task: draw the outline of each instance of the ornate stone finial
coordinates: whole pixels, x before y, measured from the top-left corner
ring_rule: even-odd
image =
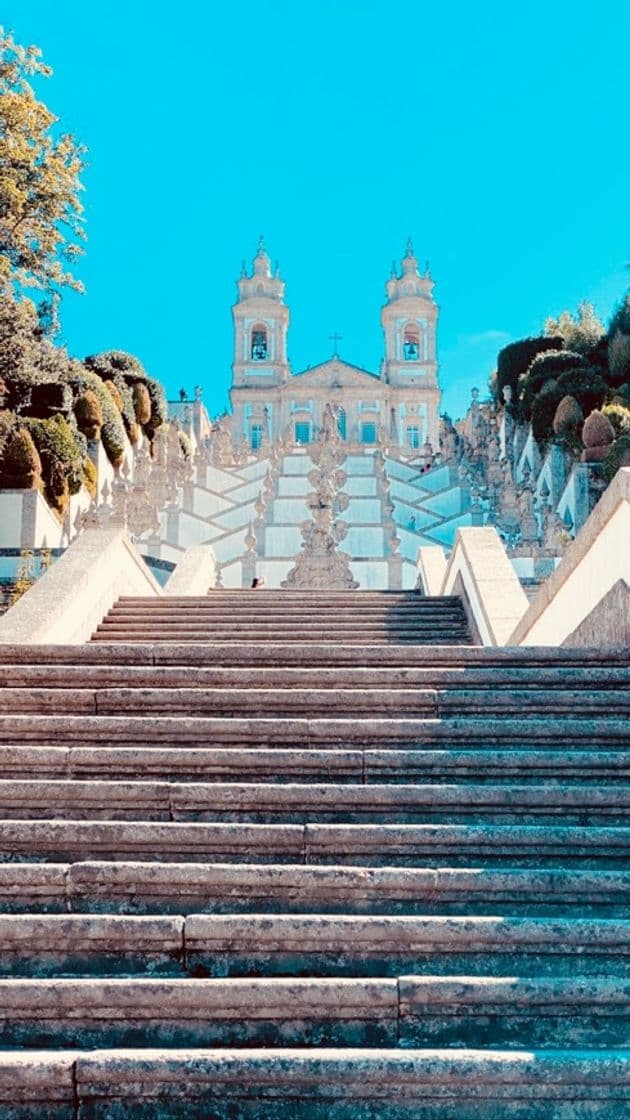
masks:
[[[201,402],[203,394],[203,388],[199,385],[194,385],[194,399]]]
[[[353,579],[347,554],[337,551],[337,545],[347,532],[347,525],[337,515],[348,506],[348,498],[341,490],[347,475],[340,468],[347,455],[338,432],[332,407],[328,404],[324,411],[322,428],[315,442],[309,445],[308,451],[314,467],[307,476],[313,488],[306,502],[312,514],[312,520],[303,522],[301,526],[303,545],[294,565],[281,587],[300,588],[350,589],[358,587],[358,583]]]
[[[408,259],[414,256],[412,238],[408,237],[406,244],[406,250],[405,255]]]
[[[257,254],[261,254],[266,252],[264,238],[265,237],[261,234],[259,237],[257,249]]]

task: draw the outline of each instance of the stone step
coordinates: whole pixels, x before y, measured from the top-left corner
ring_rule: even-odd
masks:
[[[162,863],[122,860],[118,862],[89,861],[70,863],[0,863],[0,912],[115,913],[294,913],[451,914],[557,916],[563,915],[620,918],[630,917],[630,871],[580,870],[552,867],[548,869],[493,869],[465,868],[314,866],[295,864]]]
[[[0,977],[60,978],[67,976],[100,977],[133,973],[177,977],[206,977],[307,976],[392,977],[404,973],[440,975],[512,976],[568,976],[604,976],[614,967],[616,977],[630,978],[630,921],[557,918],[320,915],[200,914],[161,916],[38,914],[0,915]]]
[[[218,669],[222,667],[267,669],[292,667],[313,669],[318,667],[359,669],[389,667],[462,670],[472,667],[490,672],[495,669],[569,669],[629,671],[627,651],[604,648],[595,649],[543,647],[504,647],[413,645],[403,649],[386,645],[359,646],[329,641],[314,643],[301,638],[293,643],[296,652],[301,650],[303,666],[293,658],[287,662],[287,645],[268,643],[248,646],[233,642],[219,643],[209,641],[194,645],[178,642],[163,644],[116,643],[115,650],[104,645],[22,645],[0,644],[0,666],[135,666],[142,667],[163,666]],[[308,643],[307,656],[303,651]]]
[[[135,631],[128,628],[122,629],[110,627],[93,632],[90,641],[95,642],[132,644],[136,641],[142,644],[149,642],[171,644],[184,638],[188,644],[207,644],[209,639],[208,629],[185,633],[175,627],[169,635],[161,625]],[[393,635],[379,632],[372,635],[362,633],[353,637],[349,632],[344,638],[344,645],[362,647],[371,644],[381,647],[385,639],[391,645],[398,645],[405,648],[409,645],[441,646],[450,644],[459,648],[469,641],[468,635],[463,631],[450,634],[442,630],[434,633],[427,631]],[[251,631],[240,639],[249,648],[267,641],[282,643],[290,650],[299,649],[303,655],[305,643],[296,639],[295,634],[283,631],[269,632]],[[212,633],[212,640],[221,643],[232,642],[237,645],[239,640],[230,630]],[[311,632],[308,640],[320,641],[329,636],[329,631]],[[285,650],[284,659],[288,656]]]
[[[563,865],[576,868],[611,869],[624,866],[630,855],[630,830],[622,827],[540,825],[374,824],[291,824],[155,822],[137,821],[33,820],[0,820],[0,848],[6,861],[48,860],[54,862],[82,859],[136,859],[165,862],[228,860],[240,862],[335,864],[339,863],[414,866],[434,866],[446,859],[452,867],[480,866],[541,867]]]
[[[0,754],[5,771],[17,779],[37,778],[135,780],[285,782],[424,783],[471,782],[489,784],[557,784],[564,781],[614,784],[627,781],[630,776],[630,750],[568,750],[559,745],[554,749],[529,750],[509,749],[488,750],[473,746],[469,749],[416,750],[318,749],[254,748],[154,747],[66,746],[2,744]]]
[[[287,717],[294,713],[302,717],[332,714],[337,710],[348,715],[355,712],[386,714],[390,711],[430,717],[471,714],[477,716],[518,712],[522,715],[547,713],[555,718],[562,712],[582,718],[587,715],[630,715],[630,689],[569,690],[563,689],[468,689],[464,688],[426,689],[344,688],[340,687],[325,689],[186,688],[102,688],[98,689],[0,688],[0,712],[78,712],[115,715],[121,712],[163,713],[167,715],[239,715],[276,713]]]
[[[0,1043],[1,1047],[106,1046],[300,1045],[471,1046],[500,1046],[507,1049],[627,1047],[630,983],[595,977],[557,978],[489,978],[429,975],[382,978],[147,979],[143,977],[103,979],[0,979]]]
[[[544,786],[533,785],[445,784],[410,785],[400,784],[194,783],[185,783],[84,780],[27,780],[4,779],[0,781],[0,817],[4,819],[35,819],[234,822],[271,823],[279,822],[300,823],[335,821],[403,824],[432,822],[517,824],[542,822],[572,824],[624,824],[630,816],[630,787],[560,784]]]
[[[327,689],[331,688],[430,689],[491,689],[496,693],[498,688],[593,691],[630,688],[630,666],[568,666],[557,668],[553,665],[531,668],[517,664],[487,668],[473,664],[460,668],[436,666],[328,667],[210,667],[167,665],[142,666],[112,663],[83,665],[80,655],[76,664],[3,664],[0,659],[0,688],[102,688],[106,687],[147,688],[286,688]],[[91,651],[95,647],[80,647]]]
[[[187,744],[261,746],[349,748],[364,744],[369,747],[428,747],[432,745],[489,748],[493,743],[506,744],[521,750],[544,744],[546,748],[572,749],[599,747],[611,750],[613,743],[626,748],[630,740],[630,719],[614,715],[608,719],[585,714],[585,718],[557,717],[552,713],[545,719],[536,714],[523,718],[488,719],[471,717],[449,718],[365,718],[351,714],[346,718],[279,718],[254,716],[250,719],[233,717],[106,715],[36,715],[19,714],[0,714],[0,742],[45,743],[50,746],[75,742],[85,745],[95,742],[111,744],[154,743],[183,746]]]
[[[217,1049],[109,1049],[65,1052],[41,1050],[26,1053],[0,1052],[0,1108],[10,1109],[14,1120],[84,1116],[94,1120],[138,1120],[143,1117],[177,1120],[186,1117],[230,1117],[234,1120],[274,1120],[284,1114],[294,1120],[441,1120],[573,1120],[579,1115],[586,1120],[626,1120],[630,1095],[630,1051],[529,1051],[361,1048],[346,1051],[326,1048],[225,1048]]]
[[[345,711],[410,711],[416,714],[433,716],[470,713],[476,715],[518,711],[523,714],[547,712],[554,715],[564,712],[576,714],[630,714],[630,689],[573,690],[559,689],[512,689],[499,692],[493,689],[423,689],[339,688],[333,689],[277,689],[233,688],[229,689],[181,688],[104,688],[96,690],[73,688],[63,689],[8,687],[0,690],[0,711],[40,711],[95,712],[114,715],[119,711],[164,712],[168,714],[239,714],[249,709],[257,712],[278,711],[288,715],[294,709],[301,715],[331,711],[338,707]]]

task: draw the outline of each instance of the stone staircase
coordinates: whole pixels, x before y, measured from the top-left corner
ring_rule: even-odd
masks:
[[[621,654],[583,650],[485,649],[469,645],[460,603],[405,594],[220,592],[203,599],[121,600],[86,647],[0,647],[0,750],[5,762],[0,790],[0,1118],[285,1120],[620,1120],[630,1113],[630,795],[630,666]]]

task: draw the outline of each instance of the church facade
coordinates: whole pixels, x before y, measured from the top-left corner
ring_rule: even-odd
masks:
[[[233,309],[234,333],[233,379],[230,393],[232,436],[235,445],[244,444],[256,453],[263,445],[282,439],[304,446],[313,441],[321,428],[326,405],[330,405],[336,417],[339,433],[351,448],[367,448],[384,443],[420,453],[435,451],[439,448],[439,414],[440,396],[436,342],[438,308],[433,297],[433,281],[427,268],[421,273],[410,241],[400,269],[394,266],[386,287],[387,299],[380,313],[385,349],[378,373],[345,362],[337,355],[303,371],[293,372],[286,357],[290,317],[285,298],[285,285],[277,270],[272,272],[270,259],[261,240],[250,275],[244,266],[238,285],[238,300]]]

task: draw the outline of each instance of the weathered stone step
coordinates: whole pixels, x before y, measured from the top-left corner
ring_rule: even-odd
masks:
[[[512,869],[316,866],[293,864],[161,863],[123,860],[116,862],[100,861],[68,863],[0,863],[0,908],[2,912],[186,913],[303,913],[455,914],[552,916],[572,915],[618,918],[630,918],[630,871],[577,870],[554,867],[547,869]]]
[[[627,1047],[630,983],[589,977],[534,979],[421,976],[404,976],[388,979],[143,979],[0,979],[0,1046],[139,1045],[273,1045],[308,1044],[443,1046],[496,1045],[508,1048]]]
[[[38,778],[132,780],[287,782],[421,783],[469,782],[489,784],[583,782],[621,783],[630,779],[630,750],[567,750],[559,744],[555,749],[528,750],[510,749],[486,750],[473,745],[470,749],[416,750],[318,749],[255,748],[154,747],[66,746],[1,744],[0,757],[5,771],[17,779]]]
[[[307,823],[331,821],[401,823],[428,823],[435,821],[513,824],[543,821],[571,824],[624,824],[630,816],[630,787],[558,784],[550,786],[469,784],[447,785],[363,784],[184,783],[83,780],[28,780],[4,779],[0,781],[0,817],[7,819],[54,818],[74,820],[89,819],[150,821],[267,822]]]
[[[544,744],[549,748],[605,747],[616,743],[626,748],[630,740],[630,719],[620,716],[607,719],[586,715],[584,719],[568,717],[539,717],[488,719],[468,717],[454,718],[365,718],[353,714],[345,718],[279,718],[255,716],[250,719],[233,717],[104,715],[0,715],[0,742],[46,743],[52,746],[58,740],[86,745],[94,741],[107,744],[158,743],[183,746],[187,744],[302,747],[355,747],[362,744],[383,749],[397,746],[418,747],[456,745],[489,747],[493,743],[507,744],[521,750]]]
[[[79,712],[115,715],[120,712],[162,713],[173,716],[179,714],[239,715],[277,713],[286,717],[295,712],[301,717],[313,715],[331,715],[338,709],[345,714],[356,712],[386,714],[390,711],[432,717],[469,714],[477,716],[506,713],[546,713],[555,717],[564,712],[582,718],[587,715],[630,715],[630,689],[569,690],[563,689],[468,689],[464,688],[424,689],[344,688],[340,687],[327,689],[279,688],[135,688],[65,689],[0,687],[0,712]]]
[[[165,862],[231,860],[242,862],[293,862],[426,866],[447,859],[452,867],[470,866],[471,861],[481,866],[543,867],[560,863],[575,867],[612,869],[625,864],[630,856],[630,829],[619,827],[587,827],[550,825],[360,824],[282,824],[43,820],[14,820],[0,821],[0,847],[4,860],[138,859]]]
[[[371,689],[289,689],[210,689],[190,688],[108,689],[91,690],[74,688],[65,690],[41,688],[0,688],[0,712],[29,712],[64,711],[115,715],[122,712],[162,713],[173,716],[178,714],[241,715],[270,712],[285,715],[295,713],[303,717],[312,713],[325,714],[330,710],[372,712],[376,710],[412,710],[416,715],[437,716],[437,693],[433,690],[402,690],[398,691]],[[624,711],[624,693],[607,693],[609,709]],[[594,704],[594,710],[606,709],[603,698],[600,705]],[[630,712],[630,691],[627,697]]]
[[[143,630],[137,630],[110,628],[92,633],[91,642],[134,644],[135,640],[143,645],[148,642],[170,644],[181,641],[184,637],[189,646],[196,643],[208,644],[210,633],[207,629],[186,633],[174,628],[170,635],[162,626]],[[441,646],[450,644],[459,648],[470,640],[465,632],[449,634],[441,630],[433,634],[429,632],[399,634],[395,635],[378,633],[371,635],[363,633],[355,637],[349,632],[344,638],[344,645],[364,648],[370,644],[380,647],[386,638],[387,643],[404,647],[411,645],[429,646],[433,644]],[[260,646],[263,642],[283,643],[289,651],[295,648],[304,651],[306,643],[297,641],[294,633],[290,635],[283,631],[265,633],[253,631],[239,639],[230,631],[213,632],[212,639],[220,644],[231,641],[236,645],[240,640],[249,650],[252,644]],[[310,634],[312,641],[321,641],[329,636],[329,631]],[[286,649],[283,660],[287,657]]]
[[[123,686],[127,688],[295,688],[320,689],[336,688],[427,689],[492,689],[496,692],[498,688],[580,690],[630,689],[630,666],[567,666],[560,668],[550,665],[531,668],[517,664],[487,668],[471,664],[463,667],[435,666],[329,667],[209,667],[166,665],[142,666],[111,663],[85,665],[81,663],[84,648],[92,651],[94,647],[82,647],[76,664],[0,664],[0,688],[98,688]]]
[[[451,974],[539,976],[548,975],[604,975],[612,969],[617,977],[630,977],[630,921],[468,917],[409,917],[338,915],[247,915],[192,915],[184,920],[185,968],[194,975],[223,976],[292,975],[392,976],[401,972]]]
[[[292,655],[289,665],[298,668],[328,667],[375,668],[381,667],[426,668],[446,667],[452,670],[462,670],[472,667],[487,670],[523,667],[527,669],[604,669],[608,667],[628,673],[628,650],[539,647],[484,647],[468,645],[456,649],[450,646],[411,646],[403,649],[386,645],[359,646],[329,641],[314,644],[302,638],[292,643],[296,652],[301,651],[303,664]],[[269,643],[247,646],[240,643],[208,641],[194,645],[178,642],[163,644],[116,643],[116,649],[91,643],[78,647],[74,645],[22,645],[0,644],[0,665],[59,666],[162,666],[217,669],[223,667],[268,669],[272,667],[287,669],[287,645]]]
[[[361,1048],[345,1051],[320,1047],[271,1049],[103,1049],[96,1051],[32,1051],[26,1054],[8,1051],[0,1054],[0,1108],[9,1108],[15,1120],[31,1120],[35,1117],[75,1117],[104,1120],[135,1120],[145,1116],[165,1120],[209,1116],[242,1120],[278,1120],[283,1115],[295,1120],[502,1120],[577,1120],[626,1120],[630,1098],[630,1051],[529,1051]]]
[[[630,921],[577,919],[326,915],[192,915],[154,916],[21,914],[0,916],[0,977],[28,977],[99,976],[127,973],[190,977],[305,976],[396,976],[403,972],[453,976],[474,971],[475,975],[560,976],[574,974],[577,967],[581,976],[605,975],[613,967],[617,978],[630,977]]]

